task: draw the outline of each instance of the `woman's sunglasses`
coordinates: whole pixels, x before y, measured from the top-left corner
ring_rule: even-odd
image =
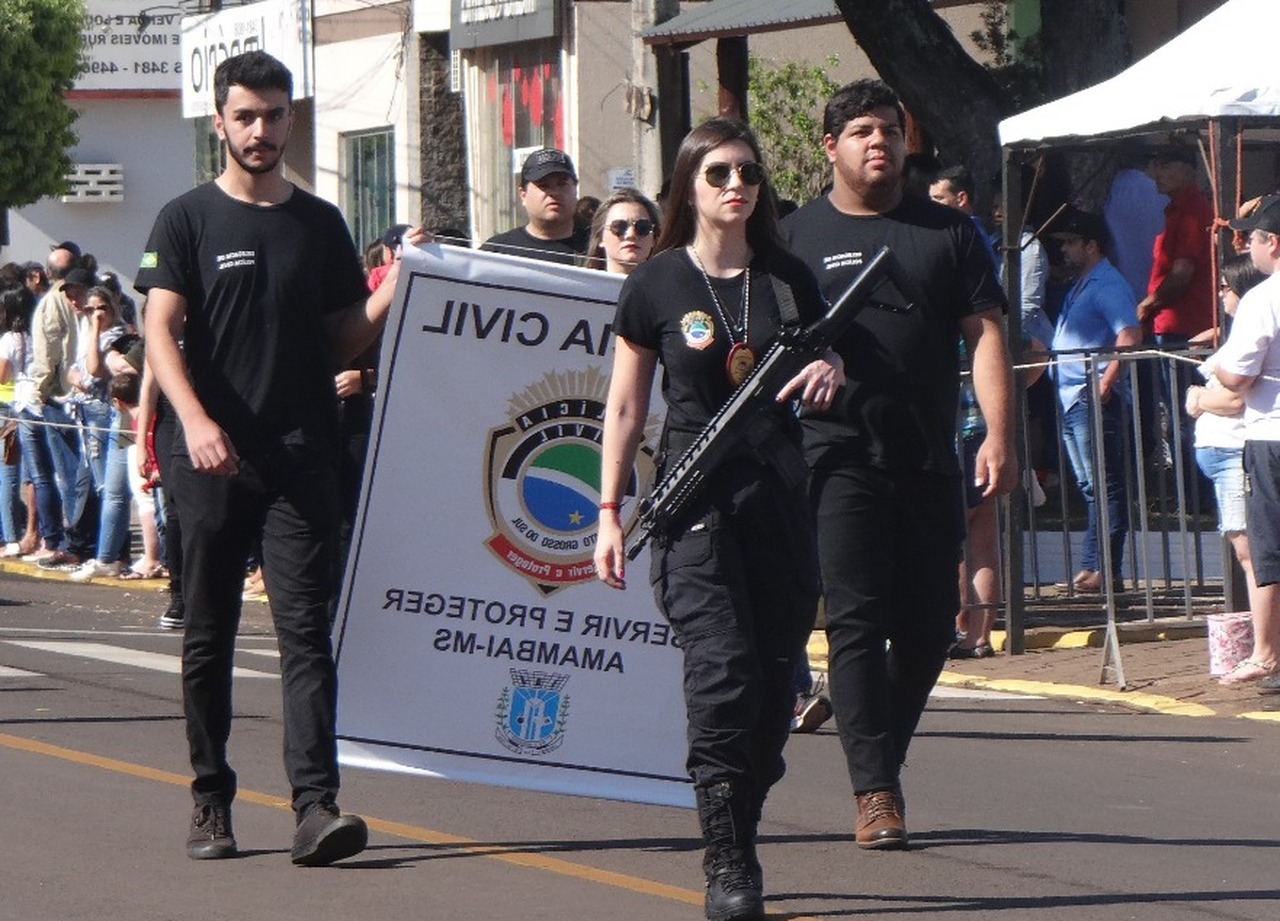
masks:
[[[750,186],[756,186],[761,184],[765,177],[764,167],[759,162],[749,161],[735,166],[727,163],[718,162],[710,164],[704,168],[703,175],[707,183],[714,188],[723,188],[729,181],[731,174],[736,171],[744,184]]]
[[[629,227],[634,227],[637,236],[642,238],[650,235],[654,229],[654,222],[648,219],[627,220],[619,219],[607,223],[608,229],[618,238],[624,237]]]

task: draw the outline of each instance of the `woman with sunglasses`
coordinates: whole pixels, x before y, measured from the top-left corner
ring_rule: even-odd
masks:
[[[762,877],[756,854],[756,830],[766,795],[785,770],[781,754],[793,712],[792,665],[803,651],[815,618],[818,582],[813,524],[806,504],[799,424],[787,401],[796,396],[806,405],[827,408],[844,378],[840,358],[831,352],[788,382],[756,429],[762,443],[723,462],[675,523],[653,539],[650,577],[657,603],[682,644],[689,747],[686,766],[692,776],[705,847],[706,917],[713,920],[763,918]],[[625,588],[622,503],[636,492],[632,465],[648,417],[650,388],[660,361],[667,412],[658,461],[658,477],[682,454],[753,367],[784,325],[812,323],[826,307],[813,277],[778,241],[775,208],[756,140],[745,124],[715,117],[692,131],[679,146],[656,255],[633,271],[622,287],[614,323],[615,355],[604,421],[599,531],[595,562],[600,580],[615,588]]]
[[[593,218],[587,252],[587,266],[615,273],[628,274],[651,256],[659,230],[659,214],[656,205],[636,189],[628,187],[617,190],[600,205]]]
[[[1195,456],[1201,472],[1213,483],[1218,511],[1219,529],[1231,546],[1245,576],[1253,629],[1253,644],[1250,654],[1220,678],[1220,684],[1228,686],[1275,680],[1280,671],[1280,625],[1270,616],[1277,585],[1257,586],[1246,527],[1244,450],[1245,434],[1243,396],[1224,387],[1215,375],[1216,357],[1211,355],[1198,367],[1205,383],[1188,387],[1185,396],[1185,409],[1194,422]],[[1243,295],[1267,278],[1246,254],[1228,257],[1221,266],[1219,295],[1224,314],[1233,319]],[[1212,344],[1216,330],[1209,329],[1192,338],[1193,342]]]

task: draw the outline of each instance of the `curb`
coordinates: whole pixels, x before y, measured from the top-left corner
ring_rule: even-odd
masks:
[[[1207,637],[1207,626],[1203,620],[1188,620],[1183,617],[1149,623],[1136,623],[1118,624],[1117,629],[1121,645],[1137,643],[1200,638]],[[1070,628],[1040,627],[1027,630],[1024,636],[1026,650],[1096,648],[1101,648],[1105,641],[1107,628],[1103,626],[1086,628]],[[992,647],[1003,652],[1007,645],[1007,631],[992,630]]]
[[[11,558],[9,559],[0,559],[0,572],[2,572],[39,579],[71,582],[68,572],[56,570],[45,570],[32,563],[26,563]],[[168,587],[168,579],[131,579],[127,580],[111,577],[96,577],[81,584],[105,585],[128,590],[142,590],[152,588],[159,593]]]
[[[1189,620],[1181,617],[1153,622],[1118,624],[1117,629],[1121,645],[1150,642],[1203,638],[1207,637],[1207,626],[1203,619]],[[1086,628],[1039,627],[1029,629],[1024,633],[1025,649],[1030,650],[1102,648],[1106,637],[1106,625]],[[812,632],[807,648],[811,666],[822,671],[826,671],[828,649],[825,633],[819,629]],[[993,630],[991,634],[993,648],[1002,652],[1006,650],[1008,637],[1007,631]]]
[[[169,583],[167,578],[131,579],[123,579],[112,577],[96,576],[92,579],[74,584],[103,586],[138,592],[151,591],[162,593],[168,590]],[[32,563],[25,563],[15,559],[0,559],[0,572],[8,573],[37,579],[70,582],[68,572],[56,570],[45,570]],[[242,600],[267,604],[268,599],[265,593],[250,593],[242,596]]]
[[[1134,691],[1120,691],[1097,687],[1021,679],[993,678],[954,671],[943,671],[937,681],[938,685],[996,691],[1029,696],[1114,704],[1141,711],[1188,717],[1222,716],[1212,707],[1167,696]],[[1173,622],[1118,625],[1121,644],[1204,638],[1208,629],[1203,621],[1190,621],[1180,618]],[[1105,640],[1106,627],[1085,629],[1035,628],[1026,633],[1026,648],[1030,650],[1100,648]],[[819,630],[812,634],[807,648],[812,669],[825,672],[827,668],[827,644],[825,634]],[[1232,714],[1232,718],[1263,722],[1280,723],[1280,711],[1248,711]],[[1003,649],[1006,638],[1005,631],[992,631],[993,646]]]

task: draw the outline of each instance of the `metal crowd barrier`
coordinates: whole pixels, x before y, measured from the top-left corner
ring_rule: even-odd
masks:
[[[1102,593],[1078,593],[1072,584],[1087,513],[1062,441],[1062,411],[1052,379],[1052,416],[1032,426],[1026,398],[1021,399],[1023,452],[1029,470],[1034,460],[1053,459],[1038,475],[1046,478],[1045,503],[1038,507],[1030,500],[1030,481],[1024,478],[1023,493],[1004,517],[1004,565],[1022,565],[1022,578],[1010,573],[1003,582],[1009,588],[1005,614],[1013,651],[1021,652],[1024,628],[1042,623],[1069,623],[1091,616],[1095,624],[1099,605],[1104,606],[1110,634],[1119,615],[1128,620],[1178,615],[1188,618],[1222,610],[1248,607],[1229,546],[1219,536],[1212,485],[1194,463],[1193,421],[1186,417],[1182,396],[1188,380],[1200,380],[1196,367],[1211,348],[1143,348],[1050,353],[1048,365],[1077,361],[1085,366],[1090,415]],[[1129,390],[1122,470],[1108,470],[1102,450],[1102,424],[1098,386],[1099,366],[1113,360],[1121,361]],[[1122,566],[1110,558],[1105,482],[1112,476],[1122,476],[1129,523]],[[1159,379],[1175,397],[1166,408],[1157,397]]]

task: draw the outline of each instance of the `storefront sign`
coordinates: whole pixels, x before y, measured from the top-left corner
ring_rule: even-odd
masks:
[[[493,46],[550,37],[557,34],[556,5],[555,0],[452,0],[452,27],[450,33],[451,47],[460,49]]]
[[[310,27],[311,19],[310,0],[266,0],[262,2],[228,9],[216,13],[190,16],[182,18],[181,47],[183,76],[182,85],[183,115],[187,118],[213,115],[213,75],[218,65],[227,58],[252,50],[266,51],[282,61],[293,72],[293,99],[308,98],[314,94]]]
[[[76,80],[75,91],[131,93],[136,92],[177,91],[180,86],[182,63],[180,30],[182,17],[176,7],[159,6],[152,0],[87,0],[83,44],[84,70]]]

